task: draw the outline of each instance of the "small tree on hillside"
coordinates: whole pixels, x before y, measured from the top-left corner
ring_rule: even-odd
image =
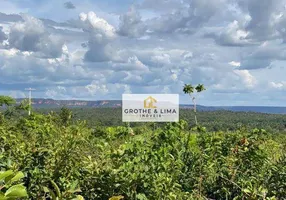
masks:
[[[0,96],[0,109],[3,105],[4,106],[8,107],[16,103],[15,99],[11,98],[13,97],[5,96]],[[4,116],[1,112],[1,109],[0,112],[0,123],[1,125],[4,121]]]
[[[69,125],[73,117],[73,114],[71,110],[65,107],[62,107],[60,113],[59,112],[59,117],[62,123],[62,125],[67,126]]]
[[[183,90],[184,93],[189,95],[191,97],[194,107],[195,121],[196,127],[198,124],[197,120],[197,116],[196,113],[197,115],[196,101],[196,97],[194,95],[195,90],[198,94],[199,93],[205,90],[206,90],[203,84],[199,84],[195,87],[194,87],[190,84],[185,84]]]

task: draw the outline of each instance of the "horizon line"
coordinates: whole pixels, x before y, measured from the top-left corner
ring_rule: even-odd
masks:
[[[210,107],[271,107],[282,108],[286,108],[286,106],[282,106],[268,105],[254,105],[256,106],[250,105],[229,105],[225,106],[219,105],[207,105],[197,104],[197,106]],[[119,99],[113,99],[91,100],[73,99],[59,99],[47,98],[35,97],[37,98],[32,98],[32,100],[38,99],[46,100],[63,101],[81,101],[88,102],[105,101],[123,101]],[[182,103],[178,104],[181,105],[192,106],[193,104]],[[28,97],[24,97],[20,98],[15,98],[16,100],[19,99],[28,99]]]

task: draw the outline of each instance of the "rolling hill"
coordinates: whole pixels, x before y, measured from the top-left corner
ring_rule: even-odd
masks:
[[[109,108],[107,107],[115,108],[119,108],[123,105],[122,104],[121,100],[99,100],[95,101],[73,100],[60,100],[48,99],[44,99],[38,98],[40,99],[33,99],[32,102],[33,107],[38,108],[51,108],[68,107],[72,108],[76,107],[91,108]],[[286,114],[286,107],[254,106],[206,106],[198,105],[198,110],[203,111],[209,111],[226,110],[236,112],[257,112],[261,113],[282,114]],[[182,104],[180,107],[186,109],[191,109],[194,107],[191,105]],[[18,103],[22,101],[24,99],[17,99]]]

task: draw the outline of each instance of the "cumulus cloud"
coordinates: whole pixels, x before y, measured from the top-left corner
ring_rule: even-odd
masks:
[[[170,55],[166,53],[161,53],[163,54],[155,55],[151,56],[151,61],[157,66],[167,65],[171,64],[171,59]]]
[[[166,48],[159,47],[155,48],[147,48],[143,50],[133,51],[137,56],[142,61],[149,66],[152,66],[153,68],[157,68],[168,67],[166,68],[175,67],[177,64],[187,62],[191,59],[193,55],[192,52],[183,49],[171,48]]]
[[[261,60],[256,58],[248,58],[250,59],[243,60],[241,63],[241,69],[246,69],[250,70],[261,69],[270,67],[270,66],[272,62],[270,59]]]
[[[35,87],[44,87],[54,85],[67,85],[71,86],[75,85],[80,85],[84,83],[93,79],[101,79],[101,73],[96,73],[74,63],[78,62],[73,52],[68,55],[70,56],[64,55],[60,58],[51,59],[47,59],[36,57],[32,54],[20,51],[16,49],[9,49],[11,50],[2,49],[0,52],[0,84],[9,84],[17,89],[25,87],[25,84],[29,84]]]
[[[284,25],[286,24],[285,11],[284,6],[286,2],[283,0],[282,1],[278,0],[269,1],[267,0],[254,0],[250,1],[246,0],[238,0],[234,2],[238,10],[239,8],[240,17],[229,23],[227,27],[217,33],[207,35],[214,38],[216,42],[220,45],[231,46],[246,46],[252,44],[256,44],[258,45],[266,41],[276,39],[285,38],[285,32]]]
[[[52,89],[50,88],[47,89],[45,93],[45,95],[49,97],[50,98],[62,98],[62,97],[64,98],[67,92],[66,87],[60,86],[56,86],[56,87]]]
[[[132,56],[134,57],[129,57],[127,62],[125,63],[116,63],[112,64],[112,66],[115,71],[119,70],[128,71],[140,71],[147,72],[149,71],[148,67],[141,62],[136,56]]]
[[[92,96],[99,94],[104,94],[108,93],[108,89],[106,85],[101,85],[103,84],[96,82],[98,81],[93,81],[92,83],[86,86],[85,87],[91,95],[94,95]]]
[[[64,3],[64,7],[68,9],[75,9],[76,8],[74,4],[70,1]]]
[[[252,88],[256,85],[257,81],[255,77],[253,75],[252,76],[248,70],[234,70],[234,73],[238,75],[241,79],[244,84],[247,88]]]
[[[278,31],[280,35],[283,40],[284,44],[286,41],[286,27],[285,29],[286,25],[286,14],[285,12],[281,12],[280,14],[276,16],[276,20],[275,20],[277,24],[277,31]]]
[[[242,46],[253,45],[256,43],[248,38],[249,32],[245,31],[243,25],[244,27],[244,25],[235,20],[234,21],[230,23],[227,27],[217,33],[217,32],[210,33],[206,34],[206,36],[213,37],[215,40],[217,44],[224,46]]]
[[[283,82],[270,82],[269,85],[270,87],[276,89],[281,90],[285,90],[286,88],[286,81],[281,81]]]
[[[127,84],[131,86],[137,85],[141,85],[145,82],[144,81],[142,77],[143,76],[137,75],[133,72],[135,71],[120,71],[116,73],[112,73],[107,79],[108,82],[114,84],[118,83],[123,84]]]
[[[2,42],[7,39],[7,35],[3,32],[3,27],[0,26],[0,45],[1,43]]]
[[[143,35],[147,29],[147,27],[143,21],[142,22],[141,17],[139,13],[135,8],[133,5],[128,12],[120,16],[120,26],[118,32],[120,35],[134,37],[139,37]]]
[[[236,67],[240,67],[241,65],[241,63],[240,62],[232,61],[227,64],[230,64],[232,66]]]
[[[275,21],[275,15],[282,11],[283,11],[283,7],[285,3],[285,1],[277,0],[267,1],[269,0],[254,0],[250,1],[246,0],[239,0],[238,4],[242,10],[242,11],[246,12],[250,15],[251,19],[249,23],[248,23],[246,27],[246,31],[250,33],[249,37],[255,38],[256,40],[260,40],[264,41],[265,40],[270,39],[276,36]]]
[[[85,56],[85,60],[91,62],[105,62],[117,59],[115,57],[115,56],[117,53],[116,51],[111,44],[101,41],[96,37],[91,37],[88,42],[88,45],[89,49],[86,53]]]
[[[286,48],[274,42],[264,42],[263,44],[257,47],[251,49],[243,53],[245,53],[246,54],[242,57],[241,64],[241,69],[258,69],[270,67],[271,63],[276,60],[286,60]]]
[[[107,87],[107,85],[100,83],[97,81],[93,81],[85,85],[78,85],[71,87],[66,86],[66,87],[61,86],[49,87],[46,89],[45,94],[47,96],[50,98],[65,99],[74,99],[74,95],[75,97],[76,95],[77,99],[84,99],[87,97],[101,96],[107,94],[109,91]]]
[[[84,86],[78,86],[70,88],[67,88],[67,90],[66,94],[69,96],[76,96],[81,99],[86,99],[86,97],[95,97],[98,99],[104,99],[103,97],[107,98],[108,99],[114,99],[114,95],[118,93],[119,92],[120,94],[125,93],[131,93],[131,90],[129,85],[125,84],[111,84],[113,83],[104,84],[97,81],[92,81],[92,82]]]
[[[85,55],[85,59],[86,61],[95,62],[102,62],[107,61],[116,60],[116,55],[117,53],[110,43],[112,41],[116,38],[116,33],[115,28],[111,25],[105,20],[101,18],[99,18],[94,12],[90,12],[88,13],[81,13],[79,17],[82,23],[81,25],[82,25],[83,30],[89,34],[88,48],[89,48]]]
[[[9,47],[18,49],[21,51],[26,51],[37,52],[40,56],[47,57],[57,57],[61,56],[62,52],[62,47],[64,43],[62,39],[55,35],[49,33],[41,21],[31,16],[27,15],[23,15],[22,18],[25,20],[22,22],[18,22],[12,25],[10,29],[8,43],[9,41]]]
[[[222,9],[224,0],[193,0],[191,1],[187,1],[182,9],[178,9],[170,14],[166,14],[154,19],[149,20],[148,22],[150,29],[156,32],[167,33],[175,32],[188,33],[193,33],[197,31],[200,27],[208,22],[218,11]]]
[[[5,23],[16,22],[21,21],[23,20],[21,16],[18,14],[11,14],[1,13],[0,11],[0,23]]]
[[[79,15],[80,19],[83,23],[83,27],[85,31],[90,31],[91,33],[92,34],[100,39],[105,40],[103,39],[108,39],[108,40],[112,39],[116,36],[115,29],[112,25],[111,25],[104,19],[99,17],[93,12],[89,12],[86,14],[87,13],[82,13]]]
[[[25,87],[39,87],[38,94],[55,98],[104,98],[108,99],[120,97],[121,93],[128,92],[140,93],[161,92],[180,93],[184,83],[204,83],[208,89],[206,93],[211,100],[205,101],[211,105],[213,101],[221,102],[219,98],[231,99],[226,95],[235,95],[239,99],[249,99],[250,92],[265,92],[266,97],[274,89],[281,93],[285,87],[282,74],[275,75],[285,68],[283,63],[286,59],[286,50],[285,46],[286,36],[286,13],[282,5],[286,1],[246,0],[160,0],[156,1],[144,0],[131,7],[128,12],[124,13],[119,9],[112,17],[94,6],[95,12],[81,13],[78,19],[73,19],[63,22],[57,22],[56,18],[61,13],[55,13],[54,20],[48,19],[39,19],[25,15],[0,13],[0,26],[4,26],[0,31],[0,40],[3,44],[0,48],[0,87],[15,91]],[[64,18],[69,18],[73,15],[62,16],[60,21]],[[270,73],[274,82],[269,82]]]

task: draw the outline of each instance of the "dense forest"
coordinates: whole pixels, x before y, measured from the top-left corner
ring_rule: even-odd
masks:
[[[142,123],[129,125],[121,123],[121,109],[75,109],[71,110],[64,108],[57,110],[36,110],[29,116],[26,111],[30,107],[24,104],[15,105],[13,99],[0,97],[0,106],[4,106],[0,114],[0,200],[21,199],[49,199],[56,200],[83,199],[118,200],[122,199],[141,200],[162,200],[245,199],[286,199],[286,137],[285,130],[286,116],[252,113],[238,113],[222,111],[196,113],[200,125],[195,125],[192,111],[187,109],[180,111],[181,120],[177,123]]]
[[[220,131],[235,130],[243,128],[250,130],[256,128],[264,129],[270,131],[282,131],[286,130],[286,115],[278,114],[269,114],[249,112],[238,112],[226,111],[222,110],[220,111],[201,111],[197,113],[200,125],[206,127],[210,131]],[[122,126],[126,125],[122,121],[122,108],[72,108],[73,118],[75,120],[86,120],[88,127],[93,128],[99,126]],[[180,119],[187,121],[190,126],[195,126],[194,115],[191,109],[180,109]],[[36,109],[36,111],[40,113],[47,114],[52,110],[57,113],[62,112],[60,108],[49,109],[45,109]],[[154,123],[131,123],[131,127],[140,126],[144,126],[148,125],[152,127],[154,126]],[[156,123],[155,126],[162,126],[167,125],[164,123]]]

